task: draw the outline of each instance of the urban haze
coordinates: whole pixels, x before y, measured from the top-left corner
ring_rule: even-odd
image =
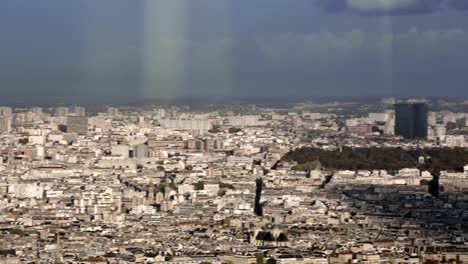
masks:
[[[468,1],[462,0],[131,0],[4,0],[0,1],[0,242],[0,263],[56,263],[287,264],[449,264],[468,263]]]

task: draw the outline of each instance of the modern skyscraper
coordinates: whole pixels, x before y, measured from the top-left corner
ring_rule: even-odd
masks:
[[[395,134],[400,136],[406,139],[423,139],[427,138],[428,124],[428,105],[425,103],[396,103],[395,106]]]
[[[87,117],[83,116],[68,116],[67,119],[67,132],[70,133],[76,133],[80,135],[86,135],[88,131],[88,121]]]

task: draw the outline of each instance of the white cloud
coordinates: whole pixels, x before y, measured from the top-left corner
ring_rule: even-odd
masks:
[[[405,15],[427,13],[435,12],[445,10],[458,10],[462,11],[468,9],[468,1],[462,0],[316,0],[319,5],[329,12],[337,12],[348,11],[363,15]]]
[[[363,12],[390,11],[388,12],[395,11],[405,9],[409,9],[417,7],[422,4],[422,0],[347,0],[347,4],[348,8]]]

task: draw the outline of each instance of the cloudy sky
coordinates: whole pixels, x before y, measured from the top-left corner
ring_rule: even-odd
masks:
[[[0,87],[3,102],[22,99],[27,100],[105,101],[135,99],[219,98],[248,97],[264,98],[277,97],[315,98],[336,97],[346,98],[391,96],[402,97],[441,97],[468,98],[468,0],[140,0],[73,0],[1,0],[0,5]]]

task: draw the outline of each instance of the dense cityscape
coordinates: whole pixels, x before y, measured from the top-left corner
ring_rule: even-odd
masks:
[[[297,103],[282,108],[250,104],[215,106],[198,109],[185,106],[158,105],[141,107],[108,106],[98,110],[78,106],[42,107],[0,107],[0,263],[171,263],[175,264],[256,263],[368,264],[387,263],[468,263],[468,102],[435,102],[416,100],[403,101],[387,98],[373,104],[343,102]]]
[[[468,264],[468,0],[95,0],[0,0],[0,264],[438,264]]]

